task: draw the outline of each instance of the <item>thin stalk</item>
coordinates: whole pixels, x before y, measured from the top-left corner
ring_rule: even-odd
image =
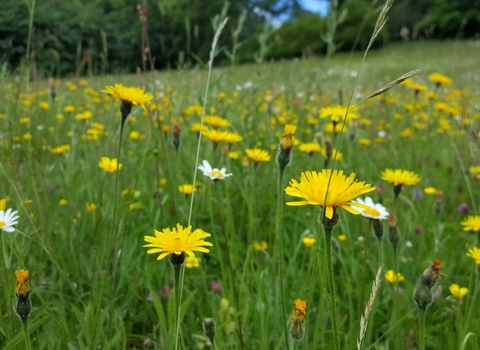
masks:
[[[2,260],[4,279],[4,286],[8,286],[8,277],[6,267],[6,262],[5,257],[3,253],[4,252],[3,247],[3,235],[1,231],[0,233],[0,252],[2,255]],[[7,300],[7,301],[10,306],[10,310],[11,322],[12,327],[11,329],[13,333],[14,331],[14,324],[15,326],[14,319],[14,313],[13,304],[10,299],[10,297],[8,293],[8,288],[5,288],[7,292],[5,293]]]
[[[419,328],[418,332],[419,336],[419,349],[421,350],[425,350],[425,326],[426,312],[425,308],[418,308],[419,314]]]
[[[282,191],[282,182],[284,173],[283,169],[279,168],[278,181],[277,211],[276,229],[277,237],[276,236],[277,244],[277,261],[279,277],[280,300],[282,319],[282,324],[283,322],[285,336],[286,348],[288,350],[290,349],[288,330],[286,314],[285,308],[284,277],[283,261],[282,226],[282,204],[283,200]]]
[[[221,220],[222,224],[222,228],[221,230],[223,234],[225,242],[225,250],[227,257],[228,269],[229,269],[232,286],[234,293],[234,297],[237,310],[240,311],[240,307],[239,294],[235,283],[234,274],[234,270],[230,252],[230,245],[228,235],[226,231],[222,214],[222,211],[220,211]],[[238,329],[238,333],[240,344],[241,349],[245,348],[244,347],[243,334],[241,315],[239,312],[238,317],[238,321],[239,325]],[[215,184],[215,188],[216,200],[219,204],[219,198],[217,185]],[[211,208],[211,203],[210,206]]]
[[[119,170],[121,150],[124,129],[124,125],[126,120],[127,119],[122,117],[120,131],[120,135],[117,152],[117,168],[115,174],[114,202],[112,224],[112,228],[110,236],[107,247],[105,262],[104,274],[102,280],[100,291],[98,295],[98,304],[97,306],[99,310],[100,308],[101,301],[103,296],[106,279],[108,272],[108,268],[110,260],[110,255],[113,245],[115,234],[115,226],[117,213],[118,199]],[[94,322],[94,330],[100,313],[97,313]]]
[[[179,338],[180,323],[181,309],[181,304],[183,289],[184,273],[185,269],[185,265],[184,263],[180,265],[173,265],[174,273],[174,282],[175,298],[174,302],[175,302],[174,306],[175,314],[174,320],[175,338],[175,350],[178,350]]]
[[[22,328],[24,336],[26,350],[30,350],[32,349],[29,335],[28,328],[28,318],[23,320],[22,319],[21,325],[22,323]]]
[[[336,304],[336,297],[334,276],[333,272],[332,251],[332,235],[333,229],[324,226],[325,236],[324,235],[325,249],[325,253],[327,272],[327,281],[329,292],[331,311],[331,320],[333,332],[334,348],[336,350],[340,350],[339,342],[338,329],[337,317]]]

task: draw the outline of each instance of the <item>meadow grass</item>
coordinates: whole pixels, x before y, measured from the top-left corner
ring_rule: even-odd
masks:
[[[468,215],[456,209],[465,202],[471,216],[479,213],[480,181],[469,169],[479,164],[480,92],[476,57],[480,42],[419,42],[394,45],[369,53],[352,98],[354,103],[415,67],[423,71],[412,79],[428,88],[416,94],[410,85],[399,86],[366,102],[355,111],[359,119],[348,122],[341,144],[337,144],[339,135],[325,129],[330,119],[319,118],[320,108],[346,103],[360,64],[361,55],[337,55],[332,58],[278,62],[213,69],[205,114],[224,117],[232,126],[218,128],[240,134],[244,138],[230,147],[223,141],[216,146],[204,135],[200,145],[200,160],[207,159],[213,167],[226,167],[231,176],[215,183],[198,172],[190,224],[211,234],[210,254],[197,253],[199,267],[186,268],[180,318],[180,348],[191,349],[213,346],[202,332],[202,321],[209,316],[216,320],[216,348],[240,349],[239,319],[246,349],[282,349],[286,347],[277,262],[282,262],[288,328],[296,327],[293,300],[308,300],[302,340],[289,342],[294,349],[331,349],[333,342],[322,231],[318,223],[318,206],[294,207],[283,205],[281,223],[277,223],[278,169],[275,158],[285,124],[297,125],[292,163],[284,171],[281,188],[307,170],[322,171],[326,157],[299,151],[302,144],[314,141],[324,148],[327,137],[342,155],[334,167],[378,188],[367,195],[384,204],[398,219],[399,242],[395,250],[387,238],[389,229],[386,222],[381,242],[374,237],[370,220],[341,211],[332,242],[340,348],[355,349],[360,333],[364,349],[412,349],[419,346],[418,315],[412,295],[422,274],[436,258],[442,260],[441,281],[433,287],[434,301],[426,311],[425,333],[426,349],[475,349],[479,337],[480,321],[478,314],[479,265],[466,254],[471,247],[480,246],[478,233],[464,232],[460,223]],[[21,321],[13,314],[15,270],[29,269],[33,310],[28,322],[33,349],[169,349],[174,347],[174,276],[168,262],[146,253],[144,237],[164,228],[189,224],[190,197],[179,191],[179,186],[193,183],[198,137],[193,124],[200,123],[207,72],[198,70],[63,80],[55,82],[56,98],[52,100],[47,82],[32,82],[27,92],[21,76],[1,75],[0,117],[0,198],[7,198],[6,207],[18,210],[20,218],[14,234],[1,231],[0,345],[10,350],[24,347]],[[114,83],[142,87],[156,97],[148,111],[135,107],[125,126],[119,174],[119,192],[115,193],[115,175],[98,168],[101,157],[116,158],[120,129],[119,103],[99,91]],[[393,186],[380,179],[385,168],[412,170],[421,180],[413,186],[405,186],[395,201]],[[379,266],[384,272],[402,273],[395,282],[384,277],[371,303],[369,297]],[[245,153],[254,147],[267,151],[272,160],[255,164]],[[437,88],[427,77],[435,71],[452,78],[452,86]],[[470,290],[463,298],[453,296],[448,287],[455,283]],[[177,151],[172,144],[174,124],[181,128],[181,143]],[[275,238],[280,225],[283,247],[278,251]],[[315,238],[315,243],[309,248],[302,239]],[[114,224],[113,249],[107,247]],[[117,219],[113,222],[114,203],[118,199]],[[423,192],[426,187],[434,187],[433,196]],[[283,202],[296,200],[283,192]],[[74,111],[66,113],[65,106],[74,106]],[[55,148],[67,144],[63,151]]]

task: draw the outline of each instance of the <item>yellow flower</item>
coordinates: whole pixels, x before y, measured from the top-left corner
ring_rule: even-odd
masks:
[[[33,138],[31,133],[27,133],[22,136],[24,140],[28,140],[27,141],[32,139]]]
[[[302,172],[300,182],[294,179],[290,179],[290,185],[285,190],[286,194],[295,197],[299,197],[304,199],[303,201],[287,202],[286,204],[291,206],[310,205],[317,205],[325,207],[325,215],[328,219],[332,219],[335,208],[340,207],[355,215],[360,213],[349,205],[354,205],[358,207],[364,206],[351,201],[361,195],[375,190],[375,188],[369,184],[355,180],[355,173],[351,173],[348,177],[344,175],[342,170],[323,169],[322,172],[310,171]]]
[[[394,185],[395,186],[399,185],[403,185],[412,186],[419,182],[420,180],[419,176],[413,172],[399,169],[393,170],[388,168],[383,172],[381,174],[381,179],[382,179]]]
[[[438,86],[442,85],[447,87],[451,85],[451,79],[444,75],[439,73],[433,73],[429,75],[429,80],[433,82]]]
[[[165,185],[167,184],[167,179],[166,178],[162,178],[161,180],[160,178],[160,185],[164,186]]]
[[[118,162],[116,158],[112,159],[111,159],[108,157],[101,157],[101,161],[99,163],[99,167],[105,171],[108,172],[112,173],[116,171],[117,169],[117,162]],[[118,169],[119,171],[122,167],[122,163],[118,164]]]
[[[47,110],[50,109],[50,106],[48,102],[42,101],[41,101],[39,105],[41,109]]]
[[[469,215],[465,220],[461,222],[461,225],[464,226],[463,230],[466,231],[472,231],[476,232],[480,231],[480,215],[474,215],[476,216]]]
[[[51,152],[54,154],[59,155],[64,153],[70,151],[70,145],[66,144],[64,145],[63,145],[53,148]]]
[[[240,134],[236,133],[227,132],[224,136],[224,140],[229,144],[231,145],[239,142],[244,139],[243,138]]]
[[[23,269],[19,271],[15,271],[16,278],[17,280],[15,289],[15,293],[20,296],[26,296],[30,291],[30,287],[28,283],[29,274],[29,270],[23,270]]]
[[[347,240],[347,236],[345,235],[339,235],[338,238],[339,241],[343,242]]]
[[[262,162],[266,162],[270,161],[271,157],[268,153],[269,152],[256,148],[254,149],[246,149],[246,153],[248,157],[252,159],[253,161],[257,163]]]
[[[143,89],[135,87],[126,87],[121,84],[116,84],[113,86],[107,86],[101,91],[108,94],[113,98],[121,100],[123,104],[130,107],[140,105],[146,111],[146,105],[151,103],[153,97],[148,93],[146,93]]]
[[[19,124],[28,124],[30,121],[31,120],[27,117],[22,117],[24,118],[20,118],[19,122],[21,123]]]
[[[59,202],[60,207],[61,206],[64,206],[68,204],[68,201],[65,199],[61,199]]]
[[[229,133],[225,131],[220,131],[213,129],[206,129],[202,131],[202,133],[207,139],[211,141],[215,144],[217,144],[222,141],[224,141]]]
[[[198,268],[200,263],[200,261],[201,259],[194,256],[192,257],[191,258],[190,256],[186,258],[185,263],[185,267],[188,268]]]
[[[227,127],[231,125],[229,121],[225,119],[218,116],[214,116],[208,115],[204,117],[204,123],[209,124],[215,129],[221,127]]]
[[[285,124],[284,132],[281,138],[280,143],[282,146],[284,150],[291,149],[294,145],[294,134],[296,130],[297,126],[291,124],[287,124],[286,126]]]
[[[344,118],[347,113],[347,108],[339,105],[333,105],[335,106],[324,107],[326,108],[321,108],[319,114],[320,114],[320,118],[326,118],[330,117],[332,122],[336,123],[340,122]]]
[[[254,250],[257,251],[264,251],[268,249],[268,245],[267,242],[263,241],[263,242],[254,241],[253,246]]]
[[[310,247],[314,245],[316,241],[316,239],[312,237],[304,237],[302,240],[303,244],[307,247]]]
[[[434,195],[439,191],[436,188],[432,187],[426,187],[424,190],[425,194],[430,195]]]
[[[154,230],[155,236],[145,236],[144,240],[149,243],[143,246],[144,247],[152,248],[147,251],[147,254],[161,253],[157,259],[160,260],[171,254],[180,255],[184,253],[191,257],[195,256],[194,251],[208,253],[210,249],[204,248],[208,246],[213,246],[213,244],[204,240],[206,238],[211,236],[210,234],[205,232],[200,229],[191,232],[192,227],[190,226],[184,228],[178,223],[174,229],[167,228],[160,231]]]
[[[293,317],[292,315],[295,325],[297,326],[297,330],[301,330],[300,329],[305,319],[307,311],[306,312],[307,306],[307,301],[305,300],[297,299],[293,301],[295,309],[294,307]]]
[[[130,139],[135,141],[139,139],[140,137],[140,133],[137,131],[132,130],[131,132],[130,130],[129,137]]]
[[[64,112],[67,113],[73,113],[71,112],[75,111],[75,107],[70,105],[64,107]]]
[[[302,152],[309,153],[307,154],[311,155],[315,152],[319,152],[319,154],[322,150],[322,148],[317,142],[313,141],[313,142],[299,144],[299,150]]]
[[[97,208],[95,204],[93,203],[86,203],[86,209],[88,213],[92,213],[91,212],[96,210]]]
[[[371,141],[369,139],[361,138],[359,140],[358,138],[358,143],[359,145],[363,145],[367,146],[371,144]]]
[[[236,151],[232,151],[231,153],[230,151],[228,155],[230,159],[235,160],[233,159],[238,159],[240,155],[240,152]]]
[[[404,276],[400,273],[399,272],[395,274],[396,273],[392,270],[388,270],[386,274],[384,276],[387,281],[392,284],[404,281],[405,280]]]
[[[466,256],[473,258],[476,264],[479,265],[480,265],[480,250],[478,247],[474,247],[470,249],[469,249],[467,254],[466,255]]]
[[[196,191],[196,187],[195,189],[191,184],[185,184],[180,186],[179,185],[179,190],[182,194],[183,193],[188,196],[189,195]]]
[[[469,291],[468,288],[464,287],[462,287],[460,288],[458,284],[453,284],[449,286],[449,289],[452,295],[456,298],[460,299],[467,295]]]

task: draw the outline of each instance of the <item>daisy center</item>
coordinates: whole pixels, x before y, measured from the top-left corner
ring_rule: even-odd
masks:
[[[213,170],[215,171],[212,171],[210,175],[213,177],[217,176],[218,178],[222,178],[223,176],[222,172],[218,170]]]
[[[7,224],[3,221],[0,221],[0,228],[5,226]]]
[[[370,208],[364,210],[364,213],[372,216],[381,216],[380,212],[374,208],[370,207]]]

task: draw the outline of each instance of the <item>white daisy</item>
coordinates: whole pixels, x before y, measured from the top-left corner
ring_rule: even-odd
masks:
[[[6,232],[14,232],[16,228],[12,227],[17,224],[19,216],[17,215],[18,211],[13,211],[9,207],[6,211],[0,210],[0,230],[2,230]]]
[[[370,208],[364,209],[366,208],[355,207],[355,205],[351,205],[351,207],[358,211],[364,217],[377,220],[385,220],[389,215],[388,211],[382,204],[376,203],[369,197],[366,197],[365,200],[358,198],[353,201],[362,204],[366,205]]]
[[[227,174],[226,172],[226,168],[224,166],[223,168],[219,170],[218,168],[212,168],[212,167],[207,160],[203,160],[203,164],[199,165],[198,169],[202,171],[204,175],[208,177],[212,180],[215,181],[219,180],[223,180],[227,177],[232,176],[232,173]]]

